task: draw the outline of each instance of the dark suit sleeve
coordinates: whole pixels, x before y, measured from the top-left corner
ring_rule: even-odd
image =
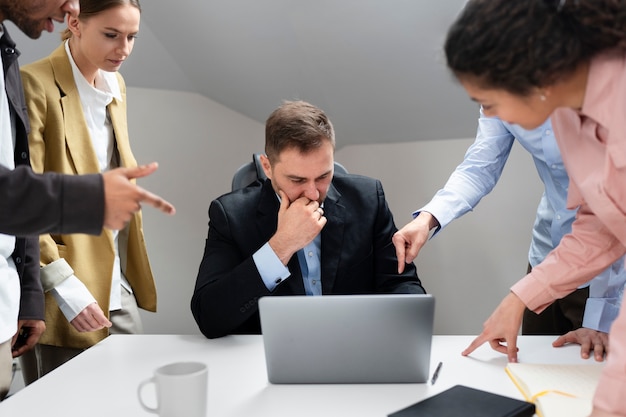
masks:
[[[426,293],[417,275],[416,269],[413,263],[407,264],[402,274],[397,274],[397,258],[394,246],[391,239],[393,235],[397,230],[393,218],[392,214],[387,204],[381,182],[376,179],[377,208],[378,212],[376,217],[374,234],[375,278],[377,292],[384,293],[410,293],[421,294]]]
[[[99,174],[78,176],[49,173],[40,175],[33,173],[29,166],[20,166],[13,170],[0,166],[0,233],[18,236],[34,236],[45,233],[85,233],[97,235],[101,233],[104,217],[104,187],[102,178]]]
[[[14,259],[15,262],[24,263],[23,272],[20,276],[20,285],[21,293],[19,314],[18,318],[22,320],[30,319],[35,320],[44,320],[44,293],[40,278],[39,253],[39,239],[36,237],[18,239],[18,244],[25,244],[25,254],[24,259]],[[19,269],[22,265],[16,265]]]
[[[236,221],[237,213],[246,216],[252,215],[240,206],[236,213],[227,213],[220,201],[216,200],[211,203],[209,210],[209,229],[202,261],[200,265],[195,288],[191,302],[191,310],[201,332],[208,338],[215,338],[234,333],[259,333],[257,300],[262,296],[271,294],[262,280],[251,255],[262,245],[252,239],[253,230],[246,230],[246,225],[250,226],[253,222]]]

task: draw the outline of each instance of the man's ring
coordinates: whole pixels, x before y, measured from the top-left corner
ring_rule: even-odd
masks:
[[[323,216],[324,212],[322,208],[320,207],[319,206],[316,210],[320,215],[320,217]]]

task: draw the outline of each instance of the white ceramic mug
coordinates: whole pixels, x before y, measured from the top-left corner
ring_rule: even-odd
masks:
[[[140,404],[146,411],[157,414],[161,417],[206,417],[208,386],[208,368],[206,364],[198,362],[177,362],[160,367],[155,370],[154,376],[141,382],[138,387],[137,393]],[[142,391],[147,384],[154,384],[156,389],[156,398],[157,403],[155,408],[146,405],[142,397]]]

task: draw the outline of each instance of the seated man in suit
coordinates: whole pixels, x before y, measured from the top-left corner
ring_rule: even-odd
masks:
[[[272,113],[266,123],[265,155],[260,159],[268,179],[261,185],[255,185],[226,194],[213,201],[210,206],[208,236],[191,303],[191,310],[202,333],[210,339],[231,334],[261,333],[257,300],[263,296],[393,293],[425,293],[412,262],[401,274],[397,273],[397,259],[391,239],[396,230],[380,181],[362,176],[333,174],[335,141],[333,126],[323,111],[307,102],[286,102]]]

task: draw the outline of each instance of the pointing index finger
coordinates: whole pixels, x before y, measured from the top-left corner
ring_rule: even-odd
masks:
[[[146,203],[154,207],[167,214],[174,215],[176,211],[174,206],[170,203],[162,198],[146,190],[139,187],[142,193],[141,201]]]
[[[400,274],[404,271],[405,265],[405,255],[406,245],[403,237],[397,232],[396,232],[392,238],[392,243],[394,244],[397,258],[398,266],[398,274]]]
[[[482,333],[474,339],[471,343],[462,353],[463,356],[467,356],[477,349],[477,348],[483,344],[488,340],[486,336]]]

